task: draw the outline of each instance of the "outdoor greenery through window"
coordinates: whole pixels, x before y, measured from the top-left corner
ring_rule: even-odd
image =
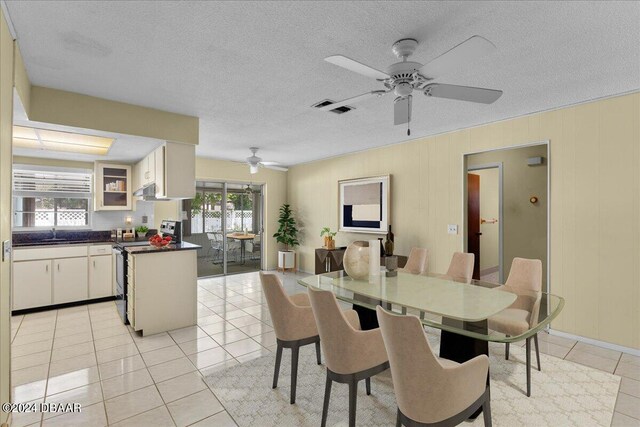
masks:
[[[85,227],[89,225],[89,220],[92,174],[88,172],[69,172],[65,170],[55,170],[47,168],[46,170],[13,169],[13,228],[48,227]]]
[[[222,192],[218,191],[204,190],[198,189],[195,197],[191,201],[190,217],[192,234],[212,232],[217,232],[222,230]],[[227,195],[226,208],[226,225],[228,231],[232,231],[253,230],[253,218],[255,214],[254,207],[254,195],[243,192],[233,192],[229,191]]]

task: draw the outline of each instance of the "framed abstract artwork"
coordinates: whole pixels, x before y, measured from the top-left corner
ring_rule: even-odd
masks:
[[[390,215],[390,175],[339,181],[339,232],[359,232],[375,234],[387,233]]]

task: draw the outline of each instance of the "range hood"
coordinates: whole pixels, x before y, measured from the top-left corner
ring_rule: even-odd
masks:
[[[141,196],[143,201],[168,201],[172,199],[167,198],[156,198],[156,184],[152,183],[135,191],[132,196]]]

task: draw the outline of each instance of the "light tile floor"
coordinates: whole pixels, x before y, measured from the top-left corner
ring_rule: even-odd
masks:
[[[212,372],[268,354],[275,349],[275,337],[257,272],[232,276],[198,280],[198,325],[165,333],[144,337],[122,324],[112,302],[42,312],[12,317],[12,368],[13,398],[14,402],[76,402],[82,404],[82,414],[64,414],[14,413],[12,426],[106,426],[235,426],[234,422],[203,381],[202,377]],[[622,353],[547,334],[539,334],[540,352],[620,375],[622,379],[612,426],[640,426],[640,357]],[[281,277],[288,293],[305,292],[296,282],[300,275],[287,274]]]

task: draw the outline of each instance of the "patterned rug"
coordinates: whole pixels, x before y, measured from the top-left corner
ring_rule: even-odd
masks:
[[[535,370],[535,356],[532,350],[532,396],[528,399],[525,394],[526,386],[525,356],[523,347],[511,346],[510,361],[504,361],[504,345],[490,344],[492,422],[494,426],[610,426],[620,381],[617,376],[547,355],[541,354],[542,372]],[[284,349],[278,389],[271,389],[275,355],[266,356],[208,375],[205,381],[240,427],[251,426],[320,426],[325,380],[325,366],[316,364],[314,346],[305,346],[300,351],[296,405],[289,405],[290,363],[290,350]],[[357,426],[395,426],[396,406],[390,372],[386,372],[372,378],[372,396],[366,396],[363,381],[359,385],[357,407]],[[346,426],[348,418],[348,386],[333,382],[327,426]],[[463,423],[467,426],[483,426],[482,415],[472,423]],[[429,336],[432,346],[437,348],[437,337]]]

